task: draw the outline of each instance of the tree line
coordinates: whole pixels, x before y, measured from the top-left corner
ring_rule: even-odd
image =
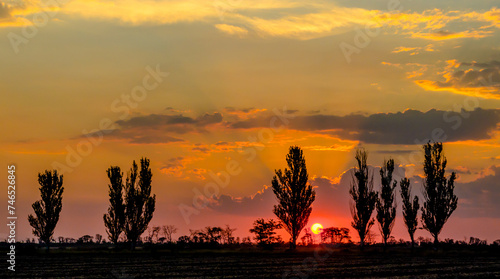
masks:
[[[155,211],[156,195],[151,193],[152,175],[149,158],[141,158],[139,167],[134,160],[124,180],[124,174],[119,166],[112,166],[106,170],[109,181],[109,207],[103,218],[109,241],[115,244],[124,241],[130,243],[132,250],[147,229]],[[284,242],[275,230],[284,228],[290,236],[290,249],[296,248],[298,238],[308,221],[316,195],[312,186],[308,183],[309,177],[302,149],[297,146],[291,146],[286,157],[287,168],[276,170],[272,182],[272,189],[278,203],[272,209],[278,220],[257,219],[250,230],[255,236],[256,242],[264,246]],[[445,174],[447,160],[443,152],[443,143],[423,144],[424,158],[423,166],[424,178],[422,190],[424,199],[422,207],[417,196],[411,196],[411,181],[406,177],[399,180],[403,219],[413,246],[415,242],[414,235],[418,225],[418,212],[421,211],[420,219],[423,228],[429,232],[437,245],[439,241],[438,237],[444,225],[457,207],[458,199],[454,193],[455,171],[447,178]],[[357,149],[355,156],[356,162],[349,191],[351,199],[350,207],[352,218],[351,226],[358,233],[361,250],[365,245],[367,239],[371,237],[370,230],[377,220],[382,238],[385,247],[390,239],[396,216],[396,190],[398,183],[393,177],[396,162],[392,159],[384,161],[380,170],[381,186],[379,191],[374,191],[373,172],[367,165],[368,152],[363,149]],[[41,199],[32,204],[35,215],[29,214],[28,220],[33,229],[33,234],[49,246],[62,209],[63,177],[56,171],[47,171],[37,174]],[[235,228],[207,227],[201,230],[190,231],[190,236],[180,236],[178,242],[217,243],[230,244],[236,242],[232,234]],[[344,240],[350,241],[349,228],[324,228],[321,234],[322,242],[340,243]],[[168,242],[172,242],[172,234],[178,230],[173,226],[164,226],[163,230]],[[148,233],[149,241],[157,240],[161,227],[152,227]],[[307,231],[301,239],[302,243],[311,243],[311,233]]]
[[[423,228],[431,234],[436,245],[439,243],[438,237],[444,225],[458,205],[458,199],[454,193],[454,182],[457,174],[453,171],[449,178],[446,178],[445,171],[447,164],[447,160],[443,152],[443,144],[439,142],[433,144],[429,143],[423,145],[424,157],[423,168],[424,174],[423,189],[424,203],[421,207],[417,196],[412,197],[410,180],[405,177],[399,183],[401,188],[400,193],[403,203],[403,218],[413,246],[414,246],[414,234],[418,225],[418,211],[421,209],[421,221]],[[385,248],[390,237],[395,222],[396,214],[396,188],[398,183],[393,178],[395,163],[393,159],[385,160],[380,170],[381,182],[381,188],[378,192],[374,190],[373,173],[368,166],[367,162],[368,154],[365,149],[357,149],[355,157],[356,163],[349,192],[351,199],[350,209],[353,220],[350,225],[357,231],[360,241],[360,246],[362,250],[371,228],[377,221]],[[276,169],[272,184],[273,190],[276,195],[278,202],[273,211],[290,235],[290,249],[295,249],[297,237],[307,223],[315,197],[315,192],[308,182],[308,176],[303,151],[297,146],[291,146],[286,159],[288,168],[283,171]],[[376,210],[376,218],[371,217]]]

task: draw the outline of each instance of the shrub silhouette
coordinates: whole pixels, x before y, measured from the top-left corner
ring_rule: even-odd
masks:
[[[282,242],[281,241],[281,237],[276,235],[275,230],[282,228],[281,222],[270,219],[266,221],[262,218],[256,220],[253,224],[253,228],[248,231],[255,234],[254,238],[260,246],[266,246]]]

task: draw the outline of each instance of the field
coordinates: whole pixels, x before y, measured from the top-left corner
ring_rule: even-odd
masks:
[[[370,248],[361,253],[358,248],[328,250],[317,248],[309,248],[293,253],[283,251],[228,250],[152,251],[122,251],[118,252],[102,251],[51,251],[47,253],[40,251],[22,252],[18,254],[15,273],[8,271],[5,266],[0,273],[0,278],[121,278],[125,279],[140,278],[358,278],[362,277],[377,278],[419,278],[485,278],[500,277],[500,254],[498,250],[459,250],[437,251],[430,249],[420,249],[412,253],[407,249],[397,249],[389,250],[385,253],[379,248]]]

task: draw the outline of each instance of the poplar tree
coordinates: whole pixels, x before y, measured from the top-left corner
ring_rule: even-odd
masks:
[[[109,188],[109,204],[108,213],[103,215],[104,222],[108,236],[109,240],[117,245],[120,234],[124,231],[125,221],[125,206],[123,200],[123,181],[122,183],[123,174],[119,166],[111,166],[107,171],[107,175],[110,181]]]
[[[417,228],[418,224],[418,216],[417,218],[419,208],[420,208],[418,196],[414,196],[412,204],[411,197],[411,186],[409,178],[403,178],[400,183],[402,201],[404,205],[402,205],[404,221],[411,239],[412,244],[412,248],[414,248],[414,234]]]
[[[397,185],[397,181],[393,180],[392,176],[394,169],[394,159],[390,159],[384,162],[384,164],[381,168],[380,172],[381,178],[381,190],[378,198],[376,203],[376,207],[377,213],[376,217],[379,224],[381,234],[384,245],[384,249],[387,245],[387,241],[390,236],[395,223],[396,211],[395,193],[395,189]]]
[[[64,190],[63,183],[63,176],[58,174],[57,170],[51,171],[46,170],[44,174],[38,173],[38,182],[40,185],[39,191],[42,198],[31,205],[35,213],[36,217],[31,214],[28,217],[29,223],[33,229],[33,234],[41,239],[46,245],[48,250],[52,239],[54,231],[59,219],[60,213],[62,209],[62,195]]]
[[[377,201],[377,194],[373,189],[373,174],[370,175],[367,163],[367,152],[363,149],[357,149],[355,158],[357,162],[357,168],[354,173],[353,178],[349,192],[352,198],[351,207],[350,207],[353,220],[351,224],[353,228],[357,231],[359,236],[361,249],[363,249],[366,239],[375,221],[371,217]]]
[[[434,244],[438,245],[439,242],[438,237],[445,223],[457,207],[458,203],[458,199],[454,192],[454,182],[456,178],[456,173],[452,172],[448,180],[446,177],[445,172],[447,160],[443,153],[443,144],[439,142],[432,144],[430,142],[423,146],[425,159],[424,160],[424,173],[425,177],[423,185],[424,203],[422,209],[422,220],[423,228],[430,232],[434,239]]]
[[[274,206],[274,212],[283,225],[284,229],[291,235],[290,249],[295,249],[298,236],[307,223],[312,210],[311,206],[315,199],[315,192],[310,184],[308,184],[308,174],[305,161],[302,150],[297,146],[290,146],[286,159],[288,168],[281,170],[276,170],[272,182],[273,191],[277,198],[279,204]]]

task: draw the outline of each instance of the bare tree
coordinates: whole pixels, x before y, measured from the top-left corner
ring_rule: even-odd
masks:
[[[95,242],[99,244],[102,242],[103,238],[104,237],[100,234],[96,234],[95,238]]]
[[[46,245],[48,251],[53,235],[56,226],[58,222],[60,213],[62,209],[62,195],[64,190],[63,183],[63,176],[58,174],[57,170],[51,171],[46,170],[44,174],[38,173],[38,182],[40,185],[39,191],[42,198],[31,205],[35,213],[36,217],[31,214],[28,216],[28,220],[33,229],[33,234],[41,239]]]
[[[154,243],[158,242],[158,238],[161,228],[160,226],[154,226],[152,227],[148,227],[147,231],[148,233],[146,241],[150,243]]]
[[[418,196],[414,196],[412,204],[411,197],[411,186],[409,178],[403,178],[400,183],[402,202],[403,200],[403,213],[404,221],[411,239],[412,247],[413,249],[415,244],[414,235],[418,225],[418,219],[417,217],[419,208],[420,208]]]
[[[311,206],[315,199],[315,192],[310,184],[308,184],[308,174],[305,161],[302,150],[296,146],[291,146],[286,158],[288,168],[285,168],[283,172],[280,170],[275,171],[276,175],[273,177],[272,184],[273,191],[277,198],[279,204],[274,206],[274,213],[280,220],[286,230],[291,236],[290,249],[295,249],[298,236],[307,223],[312,210]]]
[[[422,220],[423,228],[430,232],[434,239],[435,246],[439,243],[438,237],[444,225],[453,212],[457,207],[458,199],[454,193],[454,182],[457,174],[453,172],[448,180],[445,176],[445,169],[447,164],[447,160],[443,153],[443,143],[438,143],[431,144],[430,142],[423,146],[425,158],[424,161],[424,169],[425,179],[423,184],[424,204],[422,208]]]
[[[150,162],[148,158],[141,158],[140,163],[141,167],[139,172],[136,162],[134,160],[131,170],[127,175],[125,191],[125,234],[127,238],[127,241],[131,243],[131,248],[134,249],[138,240],[147,228],[149,223],[152,219],[155,208],[156,195],[151,196],[151,191],[152,173],[149,166]]]
[[[171,225],[167,225],[162,227],[162,232],[164,236],[167,243],[171,243],[173,241],[172,236],[173,234],[177,233],[177,229],[175,226]]]
[[[230,228],[229,224],[228,226],[227,224],[225,228],[224,227],[221,233],[223,243],[226,244],[230,244],[234,243],[234,238],[232,235],[236,228]]]
[[[397,185],[397,181],[393,181],[392,176],[394,169],[394,159],[390,159],[384,162],[384,164],[381,168],[380,172],[381,178],[381,190],[378,198],[376,204],[377,215],[376,217],[379,224],[381,234],[384,245],[384,250],[387,245],[387,242],[390,237],[392,230],[394,226],[396,214],[395,189]]]
[[[118,166],[112,166],[106,171],[108,177],[110,181],[109,188],[109,203],[108,213],[103,215],[104,222],[108,236],[109,240],[115,244],[117,244],[119,239],[120,234],[123,232],[125,224],[125,206],[123,200],[123,185],[122,180],[123,174]]]
[[[351,204],[351,214],[353,218],[352,226],[358,233],[360,240],[361,249],[363,249],[367,235],[369,234],[371,228],[375,221],[371,218],[377,199],[377,193],[373,189],[373,174],[370,175],[367,163],[367,152],[363,149],[357,149],[355,158],[357,162],[357,170],[355,170],[350,190],[350,194],[353,200]]]

